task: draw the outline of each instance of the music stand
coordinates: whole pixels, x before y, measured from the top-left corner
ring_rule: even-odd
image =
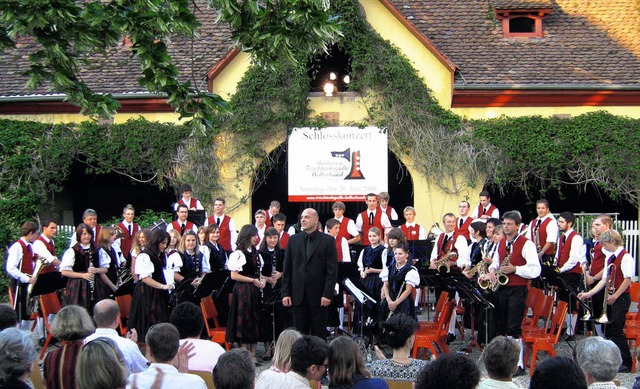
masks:
[[[466,278],[452,277],[451,282],[455,285],[455,289],[461,294],[461,298],[465,298],[471,300],[471,335],[466,350],[467,353],[471,353],[473,347],[477,347],[482,353],[482,349],[475,335],[475,321],[474,302],[477,303],[482,304],[487,308],[494,308],[494,305],[479,292],[472,281]],[[488,335],[487,325],[485,325],[485,340],[487,339]]]
[[[569,292],[568,311],[567,315],[571,315],[572,305],[571,297],[573,297],[584,310],[590,311],[589,306],[579,298],[577,293],[561,276],[560,278],[560,273],[556,273],[555,276],[556,285],[559,287],[563,287]],[[569,325],[572,325],[570,317],[569,321]],[[570,342],[566,339],[567,343]],[[575,329],[574,334],[575,336]],[[606,300],[606,295],[605,298]]]
[[[66,287],[67,279],[66,277],[62,276],[61,272],[50,272],[39,274],[33,287],[31,292],[30,297],[35,297],[46,294],[51,293]]]
[[[188,213],[187,220],[193,223],[198,227],[203,226],[205,221],[206,211],[204,210],[189,210]]]
[[[346,278],[341,282],[344,286],[358,301],[361,305],[360,310],[360,341],[363,341],[364,319],[364,306],[366,302],[370,302],[376,305],[377,303],[375,299],[356,286],[356,285],[350,278]]]
[[[211,296],[214,291],[222,287],[226,280],[228,275],[223,272],[213,272],[209,273],[206,273],[202,279],[201,284],[194,288],[193,295],[199,300],[204,297]]]
[[[414,260],[419,261],[422,263],[429,263],[433,244],[430,240],[412,240],[408,242],[409,248],[409,252]]]

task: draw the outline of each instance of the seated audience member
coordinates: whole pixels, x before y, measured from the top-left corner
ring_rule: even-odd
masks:
[[[76,389],[76,362],[85,338],[93,333],[95,330],[92,320],[85,308],[75,305],[67,305],[60,310],[51,326],[52,331],[54,336],[58,338],[62,343],[61,348],[51,351],[45,356],[44,365],[44,381],[48,389]]]
[[[7,328],[0,332],[0,388],[6,388],[27,389],[31,388],[27,383],[32,370],[33,362],[36,357],[35,345],[29,332],[19,330],[18,328]]]
[[[255,367],[249,350],[237,348],[226,352],[220,356],[217,363],[212,372],[213,381],[216,389],[253,389],[255,380]]]
[[[575,360],[584,373],[589,388],[608,389],[614,389],[619,388],[613,381],[622,362],[620,352],[616,344],[609,340],[599,337],[588,337],[578,342],[575,349]]]
[[[138,373],[130,374],[127,388],[150,388],[157,378],[158,373],[163,375],[159,389],[173,389],[181,387],[191,389],[206,389],[207,387],[203,379],[197,375],[187,374],[188,368],[187,357],[185,353],[186,348],[179,345],[179,333],[177,329],[173,324],[167,323],[160,323],[152,326],[148,331],[145,338],[146,346],[146,356],[150,363],[148,370]]]
[[[8,305],[4,304],[0,304],[0,331],[9,328],[18,326],[18,320],[16,312],[13,308]]]
[[[393,315],[384,323],[381,339],[381,344],[390,346],[393,350],[393,356],[389,359],[382,359],[374,361],[369,369],[372,376],[388,380],[411,381],[415,381],[418,373],[429,362],[411,358],[411,352],[415,339],[415,333],[418,327],[418,323],[412,318],[402,313]]]
[[[132,329],[128,332],[126,338],[120,336],[117,331],[120,312],[116,302],[109,299],[98,301],[94,308],[94,320],[97,327],[95,333],[87,337],[84,342],[87,343],[98,338],[107,338],[113,340],[124,358],[128,370],[127,374],[140,372],[147,369],[147,360],[140,351],[136,343],[137,339],[136,330]]]
[[[291,352],[291,370],[285,374],[286,380],[282,386],[273,386],[276,387],[294,389],[307,389],[310,387],[309,380],[320,381],[327,371],[329,352],[329,347],[325,341],[315,336],[304,335],[293,344]]]
[[[114,340],[107,338],[97,338],[84,344],[78,358],[76,373],[76,381],[79,389],[120,389],[125,387],[128,373],[126,363],[123,356]]]
[[[478,385],[480,378],[480,372],[475,363],[470,357],[460,354],[448,354],[441,356],[423,368],[418,374],[415,389],[449,388],[452,389],[474,389]]]
[[[388,388],[387,382],[379,378],[371,378],[371,374],[366,368],[361,354],[356,344],[351,338],[345,337],[339,337],[330,342],[329,369],[329,388],[376,389],[381,389]]]
[[[170,320],[171,324],[175,325],[179,332],[181,345],[187,341],[195,347],[188,362],[189,371],[212,371],[219,358],[225,351],[220,345],[209,340],[200,339],[204,325],[204,321],[201,308],[190,302],[183,302],[174,308]]]
[[[529,389],[584,389],[588,388],[585,376],[578,364],[568,357],[553,357],[545,360],[536,367],[530,381]]]
[[[294,342],[303,336],[299,332],[293,329],[287,329],[282,332],[278,338],[275,347],[272,366],[268,369],[259,374],[255,385],[256,389],[267,389],[271,387],[271,382],[283,380],[285,374],[291,369],[291,349]]]
[[[497,336],[485,348],[483,354],[483,361],[489,377],[481,381],[478,387],[480,389],[492,389],[494,388],[515,389],[519,387],[512,382],[513,375],[517,369],[520,351],[520,344],[511,338],[503,336]]]

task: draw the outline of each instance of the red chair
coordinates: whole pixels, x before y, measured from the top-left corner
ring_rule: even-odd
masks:
[[[128,329],[127,326],[128,319],[130,315],[130,311],[132,299],[131,293],[126,295],[116,296],[115,299],[118,306],[120,314],[119,319],[119,329],[122,336],[125,337]]]
[[[545,333],[550,323],[550,318],[552,314],[554,301],[552,296],[549,296],[542,294],[536,300],[532,309],[533,315],[528,324],[525,327],[525,320],[523,320],[522,329],[523,333]],[[539,322],[542,318],[544,321],[544,326],[538,326]]]
[[[568,308],[568,304],[563,301],[559,301],[557,305],[556,310],[552,317],[551,324],[547,332],[524,334],[523,335],[525,346],[525,359],[524,364],[527,364],[528,351],[532,348],[531,359],[529,374],[531,376],[534,372],[537,353],[544,351],[550,356],[555,356],[556,354],[554,347],[559,341]]]
[[[432,321],[419,321],[419,329],[437,328],[440,317],[442,313],[444,307],[449,298],[448,292],[442,291],[438,299],[436,304],[434,316]]]
[[[525,304],[525,313],[523,321],[523,326],[529,326],[532,319],[528,317],[529,310],[531,309],[533,313],[533,309],[536,301],[544,295],[544,293],[542,289],[531,287],[529,287],[527,297]]]
[[[440,352],[451,353],[446,343],[446,336],[448,332],[449,323],[454,309],[455,309],[455,301],[447,301],[444,306],[442,313],[439,318],[437,327],[429,329],[427,328],[422,328],[418,329],[415,335],[415,340],[413,348],[413,357],[417,358],[419,350],[422,348],[431,350],[434,355],[436,355]],[[440,350],[439,352],[436,348],[436,344]]]
[[[62,308],[61,304],[56,292],[52,292],[44,295],[40,295],[39,300],[43,318],[45,325],[45,329],[47,336],[40,355],[40,359],[44,358],[45,353],[50,342],[53,337],[50,324],[48,319],[48,315],[53,314],[57,314]]]
[[[201,299],[200,303],[207,332],[213,342],[220,344],[225,347],[226,350],[230,350],[231,346],[226,340],[226,328],[219,326],[217,309],[211,296],[208,296]]]

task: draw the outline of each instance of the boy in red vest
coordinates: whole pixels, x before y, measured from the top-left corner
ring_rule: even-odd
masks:
[[[187,220],[188,212],[188,207],[183,204],[179,204],[177,208],[177,219],[167,225],[166,230],[168,232],[175,229],[181,236],[188,230],[193,230],[197,235],[197,228],[194,223]]]
[[[193,197],[192,187],[188,184],[184,184],[179,187],[179,192],[181,197],[174,205],[174,210],[177,211],[179,205],[183,205],[187,206],[188,210],[192,211],[201,210],[205,210],[200,201]]]
[[[236,247],[237,229],[234,221],[231,216],[224,214],[226,202],[224,198],[219,197],[214,200],[214,214],[206,219],[205,226],[216,224],[219,228],[220,234],[219,243],[224,249],[228,253],[232,252]]]
[[[403,232],[405,236],[407,241],[416,240],[423,240],[427,239],[427,236],[425,228],[417,224],[415,221],[416,212],[414,207],[410,206],[406,206],[403,211],[403,215],[406,221],[400,228]]]
[[[573,228],[575,217],[572,212],[564,212],[559,215],[557,224],[562,234],[558,241],[556,257],[558,261],[557,264],[559,275],[565,282],[569,286],[576,292],[579,286],[582,273],[582,263],[586,261],[584,244],[583,239]],[[575,333],[575,327],[577,320],[577,308],[575,298],[570,298],[570,294],[568,290],[561,285],[557,291],[557,297],[559,301],[572,302],[573,304],[569,306],[570,311],[566,317],[567,329],[565,335],[566,339],[572,340]]]
[[[21,230],[21,236],[8,250],[6,262],[6,271],[12,280],[11,288],[14,292],[14,297],[15,301],[12,302],[18,316],[21,321],[20,328],[28,331],[30,323],[29,317],[27,296],[28,286],[36,282],[34,275],[37,256],[33,251],[32,244],[38,236],[39,226],[36,222],[27,222],[22,225]]]
[[[495,205],[491,204],[491,200],[490,195],[488,191],[481,191],[479,195],[479,200],[480,204],[473,210],[470,216],[473,219],[481,219],[485,221],[491,218],[499,219],[500,213],[498,209]]]
[[[360,213],[357,217],[356,222],[356,226],[360,232],[361,240],[361,244],[365,246],[371,245],[368,239],[368,232],[370,228],[375,226],[382,231],[384,237],[385,230],[392,228],[390,221],[386,213],[382,212],[378,206],[377,197],[374,193],[368,193],[366,196],[365,201],[367,205],[367,210]]]

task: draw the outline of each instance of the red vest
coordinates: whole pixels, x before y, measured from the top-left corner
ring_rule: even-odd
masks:
[[[559,252],[558,264],[557,264],[559,268],[563,266],[569,259],[572,242],[572,240],[577,234],[574,230],[568,236],[562,235],[559,240],[558,252]],[[571,273],[582,274],[582,270],[579,261],[574,267],[566,272]],[[563,244],[563,238],[567,237],[566,238]]]
[[[288,241],[290,236],[286,231],[283,231],[282,235],[279,240],[279,247],[283,250],[285,250],[287,246]]]
[[[378,209],[374,216],[373,224],[369,224],[369,213],[372,212],[368,210],[361,212],[362,223],[361,240],[361,244],[365,246],[369,246],[370,242],[368,239],[368,232],[371,227],[376,227],[380,229],[381,233],[381,238],[385,237],[384,236],[384,229],[381,223],[381,219],[382,211]]]
[[[171,224],[176,231],[182,235],[182,229],[181,224],[178,220],[174,220]],[[184,232],[186,232],[188,230],[192,230],[194,226],[193,222],[187,221],[185,223],[185,228]]]
[[[338,259],[338,263],[342,263],[343,261],[343,257],[342,240],[338,235],[335,239],[335,243],[337,252]]]
[[[33,253],[31,245],[26,244],[22,239],[18,239],[17,243],[21,244],[23,254],[22,259],[20,263],[20,271],[25,274],[32,275],[34,274],[35,266],[35,257]]]
[[[471,217],[467,217],[467,218],[463,223],[461,227],[457,227],[459,226],[459,219],[461,218],[456,218],[456,229],[455,231],[460,235],[464,236],[467,241],[469,242],[470,240],[470,236],[469,227],[472,222],[473,221]]]
[[[403,232],[407,241],[414,240],[418,240],[420,239],[419,235],[420,231],[420,225],[416,224],[412,227],[408,227],[405,223],[400,227]]]
[[[603,246],[598,241],[593,248],[593,257],[591,261],[590,270],[590,276],[594,276],[604,268],[604,264],[606,259],[604,254],[602,250]]]
[[[190,203],[187,205],[182,198],[178,201],[178,204],[185,205],[191,210],[192,209],[196,209],[197,205],[197,199],[196,199],[193,197],[190,198]]]
[[[121,239],[121,249],[124,257],[129,258],[133,242],[133,238],[140,229],[138,224],[132,222],[132,232],[130,235],[128,228],[121,221],[117,226],[121,229],[123,233],[123,237]],[[179,232],[179,226],[178,229]]]
[[[484,207],[481,205],[478,206],[477,211],[477,215],[479,219],[482,216],[487,215],[491,216],[493,212],[497,209],[493,204],[490,204],[489,208],[488,208],[486,214],[484,211]]]
[[[526,261],[522,254],[522,250],[528,239],[522,236],[517,236],[513,244],[511,257],[509,261],[513,266],[521,266],[526,265]],[[513,273],[508,274],[509,281],[505,286],[525,286],[529,284],[529,280]],[[498,248],[499,259],[500,261],[499,265],[500,267],[507,253],[506,248],[507,238],[500,241]]]
[[[547,234],[546,228],[548,224],[552,221],[552,217],[547,217],[541,224],[538,231],[539,233],[539,243],[542,248],[546,244]],[[535,244],[535,227],[539,218],[535,218],[530,224],[530,233],[531,239]],[[553,255],[554,253],[554,249],[553,244],[549,249],[544,252],[544,254]]]
[[[614,273],[615,277],[614,282],[616,292],[624,280],[624,276],[621,269],[621,262],[624,255],[627,254],[627,251],[623,249],[619,254],[613,261],[615,265],[615,271]],[[629,287],[622,293],[629,293]],[[608,258],[608,264],[613,263]],[[613,275],[609,274],[610,278]]]
[[[37,238],[37,239],[43,243],[51,255],[56,256],[56,252],[53,240],[52,240],[48,242],[42,235]],[[54,266],[44,266],[40,272],[40,274],[55,272],[57,271]]]
[[[392,212],[393,208],[391,206],[387,206],[386,210],[382,211],[382,210],[381,206],[377,206],[376,211],[377,209],[377,213],[382,213],[383,211],[387,215],[389,220],[391,221],[392,219]]]
[[[348,224],[351,219],[347,218],[348,217],[343,217],[342,221],[340,223],[340,228],[338,233],[338,237],[343,237],[348,240],[352,238],[352,237],[349,233],[347,228]]]
[[[99,236],[101,230],[101,226],[98,224],[96,224],[95,230],[95,234],[93,238],[92,239],[92,243],[96,243],[97,240]]]
[[[457,249],[455,247],[455,242],[459,234],[455,230],[452,236],[447,242],[443,251],[443,243],[446,233],[442,233],[438,236],[437,241],[437,254],[438,252],[437,258],[440,259],[446,254],[452,251],[458,253]],[[451,269],[459,269],[455,267]],[[457,261],[457,256],[454,260]]]
[[[230,216],[224,215],[220,223],[219,228],[220,236],[218,242],[223,248],[224,250],[228,252],[232,251],[231,240],[229,225],[230,221]],[[215,219],[219,216],[213,215],[208,217],[208,225],[217,225],[217,220]]]
[[[274,215],[273,215],[269,213],[271,212],[267,211],[265,216],[265,220],[266,228],[268,228],[272,226],[273,225],[271,219]]]

